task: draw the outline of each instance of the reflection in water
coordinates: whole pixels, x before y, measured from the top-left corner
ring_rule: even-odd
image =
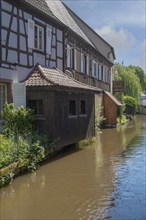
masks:
[[[1,201],[0,219],[37,219],[41,220],[46,219],[94,219],[135,220],[142,220],[146,219],[145,206],[146,206],[145,189],[145,169],[146,121],[146,116],[138,116],[134,121],[127,125],[113,129],[109,129],[103,130],[102,134],[97,137],[97,141],[91,146],[79,151],[74,149],[62,153],[49,163],[44,165],[35,173],[22,176],[17,178],[10,186],[6,187],[0,191]]]

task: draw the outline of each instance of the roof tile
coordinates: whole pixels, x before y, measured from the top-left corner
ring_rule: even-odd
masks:
[[[101,91],[99,88],[87,85],[84,84],[76,80],[70,76],[58,69],[55,69],[43,67],[41,65],[37,64],[28,76],[26,80],[25,81],[26,86],[30,87],[31,86],[56,86],[72,88],[84,89],[88,90],[97,91]]]

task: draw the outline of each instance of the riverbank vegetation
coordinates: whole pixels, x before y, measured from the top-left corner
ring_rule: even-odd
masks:
[[[120,81],[120,80],[124,81],[124,92],[122,93],[116,93],[115,95],[118,100],[122,103],[122,106],[120,110],[119,118],[117,120],[118,125],[120,122],[124,123],[125,119],[126,121],[124,113],[128,115],[127,116],[128,118],[130,113],[130,117],[133,117],[136,113],[138,104],[142,91],[146,91],[146,76],[143,71],[142,68],[133,66],[131,65],[127,67],[123,66],[119,64],[115,64],[114,68],[115,70],[115,80]]]
[[[5,104],[3,111],[3,119],[5,120],[5,124],[0,134],[0,188],[7,184],[8,184],[12,181],[16,174],[21,172],[21,170],[25,171],[29,171],[34,172],[39,166],[40,162],[44,160],[54,153],[55,146],[55,142],[50,142],[47,136],[41,135],[34,131],[33,126],[33,111],[30,109],[26,109],[22,106],[15,110],[13,103],[10,104]],[[100,125],[103,119],[101,115],[102,109],[98,106],[96,109],[95,126],[96,134],[100,134]],[[96,138],[94,137],[82,141],[78,143],[78,148],[80,149],[94,142]]]
[[[5,121],[5,126],[0,135],[0,188],[4,185],[9,183],[13,179],[15,172],[22,167],[27,171],[35,171],[39,165],[40,162],[45,159],[46,155],[47,155],[53,151],[53,143],[50,142],[46,136],[40,135],[33,131],[32,126],[33,113],[31,109],[26,109],[22,107],[15,109],[13,104],[5,104],[3,112],[3,117]]]

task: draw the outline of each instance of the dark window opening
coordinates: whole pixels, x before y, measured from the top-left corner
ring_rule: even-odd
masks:
[[[28,105],[30,106],[28,107],[34,110],[34,115],[43,115],[43,101],[41,100],[29,100]]]
[[[86,55],[83,55],[83,73],[87,73],[87,59]]]
[[[76,114],[76,101],[74,100],[70,100],[69,103],[69,115],[71,116],[75,116]]]
[[[86,113],[86,104],[84,100],[81,100],[80,103],[80,114],[85,115]]]
[[[73,68],[74,68],[74,48],[71,48],[70,51],[70,67]]]

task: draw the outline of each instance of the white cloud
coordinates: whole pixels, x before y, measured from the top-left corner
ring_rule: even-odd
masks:
[[[142,42],[141,47],[142,49],[146,50],[146,39]]]
[[[135,45],[136,41],[136,40],[132,33],[127,30],[123,28],[122,28],[119,30],[117,30],[113,27],[107,26],[103,26],[103,27],[99,29],[95,29],[96,32],[103,38],[112,45],[115,49],[116,50],[124,50],[124,51],[129,49]]]
[[[141,66],[145,72],[146,74],[146,38],[140,46],[140,48],[142,52],[141,51],[142,56],[141,54],[139,61],[139,66]]]

